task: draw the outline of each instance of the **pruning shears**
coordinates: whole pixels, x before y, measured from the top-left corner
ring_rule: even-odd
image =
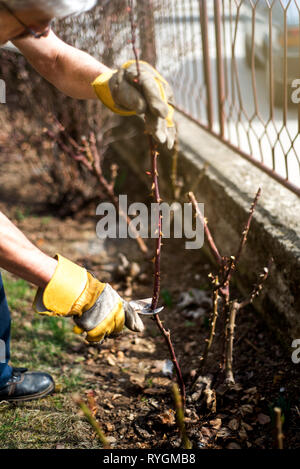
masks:
[[[160,307],[153,310],[151,307],[152,299],[153,298],[148,298],[146,299],[133,301],[135,300],[133,300],[129,302],[130,306],[134,309],[137,314],[148,316],[152,316],[156,315],[161,312],[164,308],[165,307]]]

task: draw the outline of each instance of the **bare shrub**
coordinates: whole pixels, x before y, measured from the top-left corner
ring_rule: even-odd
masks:
[[[33,179],[41,183],[46,196],[48,206],[52,207],[58,215],[64,216],[72,214],[94,200],[96,180],[90,177],[87,170],[77,162],[71,159],[55,145],[49,143],[44,129],[52,126],[53,120],[59,121],[71,137],[78,141],[92,132],[96,135],[97,147],[103,158],[111,141],[111,130],[120,123],[118,117],[96,100],[75,100],[64,95],[35,72],[22,55],[7,51],[1,51],[0,73],[7,84],[7,113],[4,117],[13,123],[10,138],[18,145],[25,160],[29,164]],[[116,62],[123,60],[127,24],[125,20],[126,10],[126,1],[103,2],[91,12],[77,17],[72,17],[55,23],[54,30],[60,38],[70,44],[88,52],[110,67]]]

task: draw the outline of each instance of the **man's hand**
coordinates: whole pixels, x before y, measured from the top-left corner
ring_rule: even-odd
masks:
[[[90,309],[86,311],[80,316],[74,316],[75,325],[74,332],[80,334],[86,332],[86,338],[88,342],[101,342],[105,337],[114,336],[120,333],[125,325],[131,330],[141,332],[144,328],[142,321],[129,304],[121,298],[115,290],[108,284],[106,284],[102,292]],[[95,278],[94,281],[100,283]]]
[[[61,256],[57,254],[58,264],[55,273],[45,289],[39,288],[34,301],[34,309],[40,314],[52,316],[73,316],[76,326],[73,330],[77,333],[81,333],[86,332],[86,337],[89,342],[100,342],[107,336],[112,336],[120,333],[125,324],[130,329],[134,331],[139,332],[144,329],[143,323],[138,315],[130,306],[127,302],[123,300],[113,288],[108,284],[101,283],[83,268],[75,264]]]
[[[172,149],[174,145],[176,134],[176,127],[173,119],[174,113],[174,109],[172,105],[174,101],[173,93],[171,88],[167,81],[148,63],[141,61],[139,62],[140,70],[139,78],[137,78],[137,66],[135,61],[129,61],[116,71],[111,71],[101,74],[92,84],[99,99],[109,108],[113,111],[121,115],[128,116],[138,114],[145,114],[146,131],[156,139],[161,144],[167,143],[168,148]]]

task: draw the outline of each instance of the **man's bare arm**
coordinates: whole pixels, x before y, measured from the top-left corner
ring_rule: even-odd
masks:
[[[16,40],[13,43],[22,53],[30,63],[37,71],[41,75],[66,95],[78,99],[97,99],[91,84],[100,74],[109,70],[106,66],[102,64],[88,54],[67,44],[60,39],[51,31],[47,37],[38,39],[32,37]]]
[[[4,214],[0,212],[0,267],[32,283],[37,286],[44,288],[52,277],[55,271],[57,264],[56,260],[48,256],[31,243],[25,236]]]

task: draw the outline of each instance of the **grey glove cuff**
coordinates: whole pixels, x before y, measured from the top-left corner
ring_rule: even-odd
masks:
[[[125,317],[125,325],[131,330],[137,332],[141,332],[145,329],[143,323],[139,316],[130,305],[129,303],[122,299],[118,293],[107,283],[104,289],[96,301],[92,308],[83,313],[81,317],[77,316],[74,316],[74,323],[82,329],[87,332],[91,331],[101,323],[115,307],[118,302],[122,300]]]
[[[92,330],[100,324],[108,315],[114,308],[119,301],[122,300],[116,291],[108,284],[106,284],[104,289],[98,298],[93,306],[82,314],[81,317],[77,316],[74,316],[74,320],[77,325],[85,331],[88,332]]]
[[[137,332],[142,332],[144,329],[144,325],[139,315],[134,310],[127,301],[123,301],[123,305],[125,313],[125,323],[126,327],[131,330]]]

